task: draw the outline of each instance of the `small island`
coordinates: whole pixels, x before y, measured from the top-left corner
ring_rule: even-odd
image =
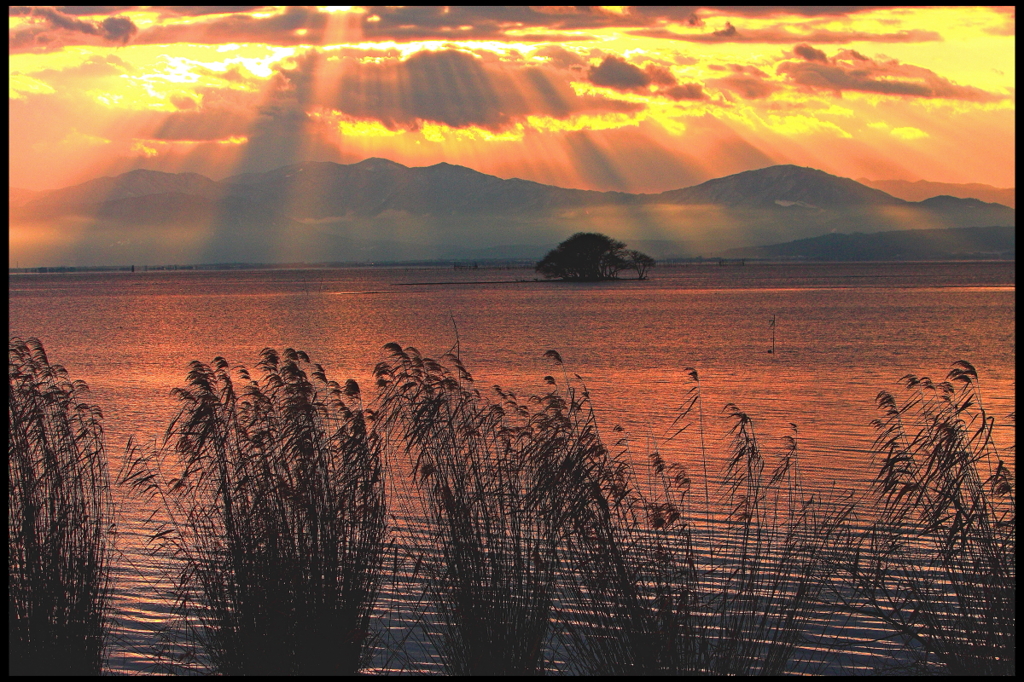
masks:
[[[565,281],[588,282],[618,279],[621,271],[631,269],[635,271],[639,280],[644,280],[655,261],[652,257],[637,250],[628,250],[625,243],[599,233],[580,232],[571,236],[549,252],[536,266],[536,271],[550,279],[561,279]]]

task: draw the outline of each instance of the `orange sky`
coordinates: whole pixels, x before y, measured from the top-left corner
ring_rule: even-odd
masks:
[[[1003,187],[1015,186],[1015,16],[1013,8],[700,8],[426,8],[124,7],[99,15],[96,8],[13,7],[10,11],[10,184],[29,189],[55,188],[136,168],[200,172],[215,179],[310,160],[350,163],[378,155],[413,167],[445,161],[504,177],[519,177],[567,187],[657,192],[776,163],[794,163],[853,178],[980,182]]]

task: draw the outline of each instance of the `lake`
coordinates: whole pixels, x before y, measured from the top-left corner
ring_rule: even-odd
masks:
[[[303,349],[336,381],[354,378],[372,395],[372,371],[386,342],[396,341],[434,358],[456,349],[482,390],[496,383],[521,395],[547,392],[546,374],[562,383],[577,373],[588,389],[604,433],[619,424],[627,429],[633,451],[644,452],[662,441],[690,386],[687,367],[699,372],[713,464],[724,461],[728,426],[721,407],[732,402],[751,416],[765,452],[777,452],[796,424],[805,484],[862,486],[872,477],[868,450],[874,438],[875,396],[908,373],[942,379],[954,361],[965,359],[977,366],[985,407],[997,421],[997,444],[1012,446],[1015,384],[1015,266],[1004,262],[959,263],[672,265],[655,268],[649,280],[580,284],[537,282],[531,269],[357,268],[10,275],[9,280],[9,334],[41,339],[52,362],[66,365],[72,378],[86,380],[102,413],[114,473],[129,437],[144,445],[157,442],[176,409],[170,390],[183,382],[189,360],[219,357],[253,368],[262,347]],[[142,671],[149,659],[151,627],[164,619],[166,607],[155,594],[159,577],[140,547],[140,522],[130,501],[123,503],[115,615],[121,627],[110,664],[114,671]],[[692,465],[693,444],[681,439],[658,446],[668,459]],[[565,374],[543,355],[551,348],[562,354]]]

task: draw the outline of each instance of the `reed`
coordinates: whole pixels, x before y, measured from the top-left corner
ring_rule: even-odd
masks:
[[[712,562],[711,581],[717,594],[713,603],[717,612],[713,669],[718,673],[776,675],[791,671],[798,643],[810,641],[803,628],[812,617],[823,618],[836,608],[821,596],[835,568],[825,559],[833,539],[842,529],[850,507],[838,505],[820,491],[806,492],[799,475],[798,443],[795,424],[792,435],[785,437],[783,450],[766,481],[765,461],[750,417],[731,404],[726,406],[727,417],[732,420],[733,446],[726,470],[727,499],[732,506],[728,524],[718,532],[717,561]]]
[[[767,477],[751,419],[732,405],[728,417],[734,421],[732,450],[727,465],[723,509],[711,511],[706,483],[703,501],[689,502],[692,479],[682,467],[666,462],[657,451],[649,454],[645,481],[633,466],[628,448],[613,454],[604,444],[586,387],[569,379],[563,367],[561,385],[549,375],[550,392],[523,400],[497,386],[491,399],[478,390],[457,356],[449,354],[437,362],[412,349],[388,344],[389,358],[375,368],[379,391],[373,426],[390,445],[393,479],[409,472],[415,487],[403,492],[408,518],[423,522],[408,532],[416,569],[427,575],[428,631],[447,674],[532,674],[555,671],[591,674],[780,673],[790,669],[806,620],[823,608],[821,593],[831,567],[821,553],[842,521],[841,510],[805,493],[799,481],[796,438],[792,436],[777,468]],[[699,404],[699,382],[695,382],[683,419]],[[548,352],[558,366],[559,354]]]
[[[878,476],[871,494],[838,499],[803,486],[796,425],[777,453],[766,452],[748,413],[727,404],[728,444],[717,460],[709,445],[697,371],[667,441],[694,465],[683,467],[662,443],[636,452],[622,428],[600,429],[586,386],[568,375],[557,352],[547,352],[562,376],[547,376],[548,391],[524,399],[498,387],[480,390],[455,351],[437,361],[392,343],[375,370],[376,397],[365,410],[355,381],[338,386],[301,352],[263,350],[258,381],[218,357],[211,366],[193,362],[163,448],[131,456],[121,478],[158,502],[165,521],[153,534],[154,550],[180,562],[174,599],[187,652],[201,652],[215,671],[230,674],[351,673],[365,668],[373,651],[371,615],[387,558],[391,574],[392,647],[405,648],[424,632],[446,674],[775,674],[811,672],[829,658],[865,653],[860,630],[844,640],[844,627],[866,624],[902,644],[888,668],[933,671],[935,661],[953,674],[1015,672],[1015,482],[992,438],[994,419],[983,409],[975,368],[961,361],[942,384],[907,376],[905,402],[884,391],[879,396]],[[421,672],[430,652],[395,649],[383,657],[408,672]],[[399,536],[393,559],[388,552],[388,531]],[[385,525],[385,497],[393,524]]]
[[[343,386],[333,381],[301,351],[264,349],[258,367],[263,375],[256,382],[243,367],[232,373],[226,360],[217,357],[211,366],[193,361],[184,387],[173,390],[182,407],[167,429],[164,447],[145,453],[133,450],[120,479],[156,502],[163,521],[152,537],[154,551],[178,563],[174,603],[185,651],[204,655],[215,672],[226,674],[353,674],[366,664],[372,654],[371,613],[380,584],[387,537],[383,471],[376,437],[367,430],[358,386],[351,379]]]
[[[849,609],[881,619],[905,640],[939,661],[951,675],[1013,674],[1015,670],[1015,482],[993,440],[994,418],[984,410],[975,367],[959,360],[942,383],[907,375],[901,381],[907,395],[902,402],[885,390],[877,397],[882,416],[873,423],[878,432],[875,450],[880,466],[873,493],[864,503],[878,512],[866,531],[854,536],[847,551],[845,597]]]
[[[819,554],[842,521],[841,509],[804,493],[798,477],[796,436],[792,436],[776,470],[765,481],[764,462],[750,418],[733,405],[727,406],[733,439],[725,474],[725,489],[715,493],[723,508],[710,509],[698,376],[691,370],[694,383],[676,425],[696,416],[701,446],[699,457],[705,472],[704,497],[692,504],[693,476],[681,465],[667,462],[656,449],[646,456],[646,482],[628,473],[627,493],[606,506],[610,512],[569,544],[565,583],[569,588],[571,608],[563,616],[569,654],[580,671],[590,674],[779,674],[791,669],[797,644],[803,639],[803,624],[826,607],[820,598],[828,567]],[[693,424],[683,423],[673,435],[677,436]]]
[[[102,670],[108,633],[111,587],[112,509],[99,407],[86,403],[88,388],[83,381],[72,381],[64,367],[49,362],[42,344],[35,339],[9,339],[9,497],[8,510],[9,548],[9,675],[98,675]]]
[[[472,385],[472,378],[455,355],[448,354],[439,362],[421,356],[415,349],[388,344],[389,359],[375,369],[380,391],[374,425],[396,439],[396,467],[411,472],[416,488],[408,494],[425,525],[413,538],[418,564],[428,577],[427,590],[434,621],[427,625],[448,674],[538,674],[549,665],[554,597],[562,544],[606,501],[599,491],[606,453],[596,431],[592,413],[583,417],[583,404],[553,392],[524,401],[495,386],[495,398],[486,397]]]

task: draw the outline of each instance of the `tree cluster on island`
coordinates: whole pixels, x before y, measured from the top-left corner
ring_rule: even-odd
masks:
[[[536,271],[550,279],[556,278],[568,281],[600,281],[616,279],[623,270],[631,269],[635,271],[638,279],[644,280],[655,261],[652,257],[639,251],[627,249],[625,243],[599,233],[580,232],[571,236],[549,252],[536,266]]]

